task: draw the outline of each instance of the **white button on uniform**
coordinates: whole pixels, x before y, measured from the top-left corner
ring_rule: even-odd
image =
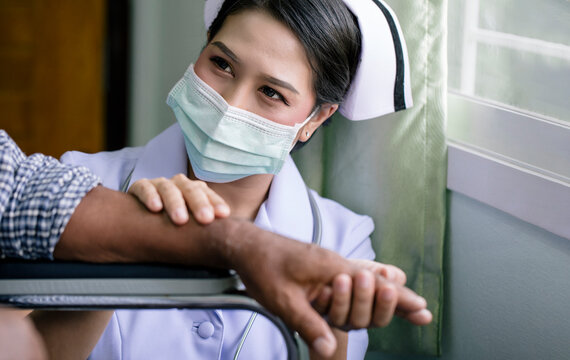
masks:
[[[211,322],[207,321],[203,322],[199,326],[197,331],[199,336],[204,339],[208,339],[209,338],[213,335],[215,330],[214,326]]]

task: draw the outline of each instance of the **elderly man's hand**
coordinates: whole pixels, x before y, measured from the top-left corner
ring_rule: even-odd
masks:
[[[269,310],[283,319],[289,327],[295,330],[321,355],[329,356],[338,345],[329,324],[319,313],[327,314],[332,325],[346,329],[385,326],[396,312],[413,323],[426,324],[431,321],[431,314],[426,309],[426,300],[404,286],[405,277],[399,268],[369,261],[353,261],[345,259],[335,253],[312,244],[303,243],[266,232],[262,232],[243,226],[241,232],[243,241],[236,248],[234,267],[241,277],[249,294]],[[323,299],[322,293],[331,290],[328,299]],[[260,242],[259,236],[265,236]]]
[[[321,354],[330,354],[337,345],[330,326],[345,330],[372,327],[386,326],[396,314],[415,324],[422,325],[429,323],[432,317],[426,307],[426,301],[405,286],[406,276],[398,267],[365,260],[346,260],[337,254],[314,245],[306,244],[262,231],[249,222],[243,222],[235,232],[239,234],[240,240],[232,251],[233,266],[241,277],[250,295],[275,314],[279,316]],[[179,174],[170,179],[139,180],[129,189],[129,193],[135,196],[151,211],[164,210],[175,224],[182,225],[190,220],[189,213],[199,223],[205,225],[212,224],[215,218],[223,219],[229,215],[230,210],[226,202],[203,182],[188,179],[185,175]]]

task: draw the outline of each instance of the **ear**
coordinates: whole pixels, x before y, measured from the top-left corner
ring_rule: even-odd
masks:
[[[325,121],[337,111],[339,106],[340,105],[336,104],[325,103],[320,105],[315,115],[303,127],[300,132],[299,137],[299,141],[306,142]]]

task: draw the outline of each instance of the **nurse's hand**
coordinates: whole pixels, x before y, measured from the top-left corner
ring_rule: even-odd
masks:
[[[192,180],[182,174],[177,174],[170,179],[162,178],[158,178],[150,180],[146,179],[136,180],[127,192],[138,198],[150,211],[155,212],[165,210],[172,222],[178,225],[184,225],[189,219],[189,209],[196,221],[202,224],[209,224],[216,218],[223,218],[228,217],[230,213],[230,209],[226,202],[216,193],[208,187],[205,182],[197,180]]]
[[[405,286],[406,278],[405,273],[400,269],[394,266],[366,260],[350,260],[361,269],[351,277],[346,274],[339,274],[335,277],[331,286],[323,288],[313,305],[318,312],[327,316],[329,323],[333,326],[346,330],[373,327],[383,327],[389,324],[394,315],[401,317],[417,325],[428,325],[432,319],[432,315],[426,308],[426,303],[424,299],[419,297]]]

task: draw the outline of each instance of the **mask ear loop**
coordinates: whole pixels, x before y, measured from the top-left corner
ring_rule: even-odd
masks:
[[[299,129],[306,125],[318,112],[320,110],[320,106],[318,104],[305,120],[301,123],[295,124],[295,128],[296,126],[298,130]]]
[[[321,106],[317,105],[307,118],[301,123],[298,123],[294,125],[294,126],[296,133],[304,126],[316,115],[320,108],[320,107]],[[295,147],[296,143],[297,142],[293,142],[289,150],[290,151]],[[306,133],[307,139],[310,135],[309,131],[306,131]]]

